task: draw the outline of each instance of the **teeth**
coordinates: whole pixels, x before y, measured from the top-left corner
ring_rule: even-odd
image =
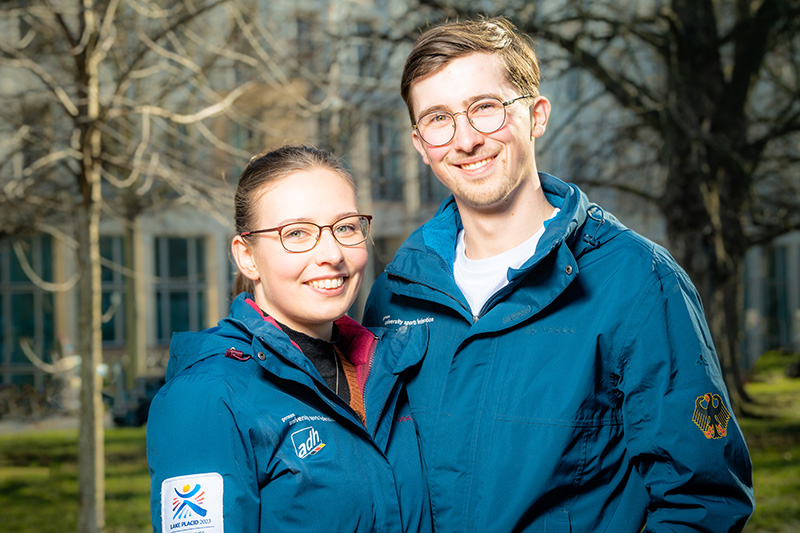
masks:
[[[474,170],[482,167],[489,163],[490,159],[491,158],[488,158],[477,162],[465,164],[461,165],[462,168],[466,170]]]
[[[317,289],[333,289],[338,288],[342,286],[344,282],[343,276],[338,278],[321,280],[314,280],[309,282],[309,285]]]

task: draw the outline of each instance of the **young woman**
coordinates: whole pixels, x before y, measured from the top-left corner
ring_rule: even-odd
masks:
[[[370,332],[345,315],[357,296],[367,261],[367,241],[371,217],[358,212],[353,179],[329,153],[304,146],[288,146],[253,158],[241,176],[235,202],[236,232],[230,248],[241,275],[251,284],[251,292],[240,293],[231,306],[230,315],[213,328],[197,333],[181,333],[173,336],[166,383],[152,403],[147,430],[147,451],[151,477],[151,505],[154,530],[163,532],[350,531],[417,531],[430,529],[430,514],[415,430],[402,383],[423,357],[428,337],[424,328]]]

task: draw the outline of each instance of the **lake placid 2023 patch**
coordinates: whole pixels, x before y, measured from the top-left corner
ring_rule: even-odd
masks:
[[[161,501],[162,533],[220,533],[224,532],[223,521],[223,477],[217,473],[203,473],[170,478],[163,481],[161,488]]]

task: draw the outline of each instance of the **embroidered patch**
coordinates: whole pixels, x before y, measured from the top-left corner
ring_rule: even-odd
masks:
[[[721,398],[718,394],[708,393],[696,398],[693,417],[693,421],[704,434],[707,439],[718,439],[727,436],[727,427],[730,415]]]
[[[319,432],[312,426],[296,431],[290,435],[297,456],[302,459],[315,454],[322,450],[327,445],[321,441]]]
[[[201,531],[206,532],[220,533],[224,531],[222,510],[223,506],[223,478],[219,473],[206,473],[175,477],[164,480],[161,487],[161,501],[162,531],[174,533],[193,532]]]

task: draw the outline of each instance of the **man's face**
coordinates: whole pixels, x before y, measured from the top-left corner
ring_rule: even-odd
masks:
[[[470,208],[483,211],[500,209],[512,196],[522,182],[536,173],[533,138],[540,136],[544,130],[543,125],[536,127],[533,110],[544,101],[549,114],[549,104],[545,98],[540,97],[520,100],[506,107],[506,121],[500,129],[490,134],[480,133],[470,125],[465,114],[457,114],[455,136],[451,142],[443,146],[435,147],[428,145],[414,129],[413,144],[440,181],[453,192],[460,208]],[[501,61],[493,54],[475,53],[452,61],[444,69],[416,81],[412,86],[410,94],[416,120],[431,111],[440,110],[455,113],[463,111],[473,102],[484,97],[495,97],[507,101],[522,95],[505,77]]]

